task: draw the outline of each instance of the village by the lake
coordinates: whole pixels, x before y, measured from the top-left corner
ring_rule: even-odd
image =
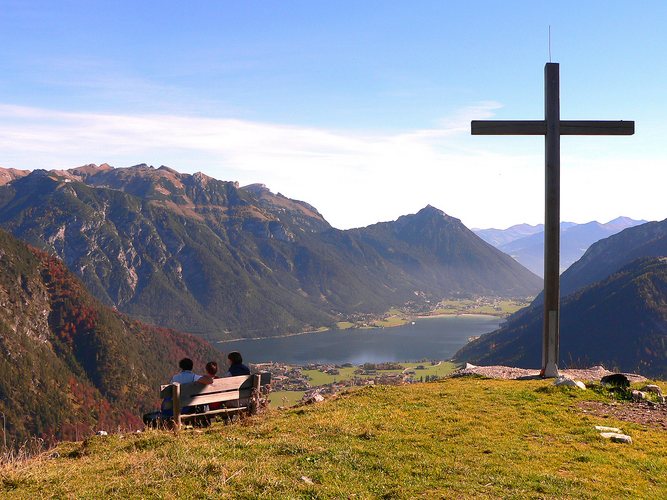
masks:
[[[270,372],[272,376],[272,390],[269,397],[273,407],[287,407],[299,402],[307,403],[352,388],[379,384],[388,385],[397,385],[435,381],[451,373],[456,369],[456,365],[447,361],[425,361],[401,363],[396,362],[374,363],[367,363],[357,366],[348,363],[340,365],[314,363],[302,366],[274,363],[264,363],[253,365],[255,370]]]

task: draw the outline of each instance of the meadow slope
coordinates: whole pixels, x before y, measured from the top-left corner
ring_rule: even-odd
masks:
[[[65,497],[260,498],[412,498],[557,497],[580,498],[665,498],[667,494],[667,432],[663,429],[594,416],[579,409],[583,400],[608,401],[610,396],[602,391],[554,388],[549,381],[503,381],[461,377],[433,383],[394,387],[372,387],[356,390],[315,406],[278,410],[231,425],[216,424],[208,429],[175,433],[155,431],[135,435],[95,437],[79,443],[69,442],[28,462],[0,469],[0,495],[10,498],[49,496]],[[633,437],[633,445],[617,444],[601,439],[594,425],[617,425]]]

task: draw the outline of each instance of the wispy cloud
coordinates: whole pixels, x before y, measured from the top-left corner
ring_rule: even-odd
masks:
[[[485,101],[440,119],[434,127],[397,133],[353,132],[239,120],[172,115],[75,113],[0,104],[0,165],[19,168],[67,168],[93,162],[125,166],[143,162],[156,165],[165,164],[183,171],[202,171],[217,178],[245,183],[262,182],[288,196],[303,199],[317,206],[332,223],[339,227],[351,227],[394,218],[405,213],[414,212],[429,202],[471,225],[507,225],[520,221],[537,222],[542,214],[541,143],[537,142],[526,148],[527,154],[512,154],[490,143],[486,146],[469,136],[469,120],[490,118],[501,104]]]

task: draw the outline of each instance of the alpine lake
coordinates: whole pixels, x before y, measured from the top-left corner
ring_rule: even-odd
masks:
[[[311,363],[342,365],[348,363],[355,365],[366,363],[393,362],[405,362],[425,360],[448,360],[473,337],[490,332],[498,328],[503,319],[498,317],[482,315],[451,315],[420,318],[401,326],[382,328],[331,330],[279,337],[235,340],[219,342],[216,346],[223,352],[240,351],[247,362],[254,363],[273,362],[303,366]]]

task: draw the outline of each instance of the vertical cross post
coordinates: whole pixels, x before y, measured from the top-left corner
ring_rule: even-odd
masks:
[[[545,135],[545,215],[544,278],[545,282],[544,297],[544,315],[542,361],[542,375],[546,377],[558,377],[559,345],[559,321],[560,285],[559,281],[560,227],[560,135],[633,135],[635,130],[634,121],[560,121],[559,79],[559,63],[546,63],[545,68],[545,120],[484,121],[471,121],[471,131],[472,135]]]
[[[545,68],[545,120],[546,124],[545,145],[545,218],[544,271],[544,303],[543,346],[542,360],[543,376],[548,377],[558,377],[559,341],[559,299],[560,213],[560,114],[559,91],[559,65],[555,63],[546,63]]]

